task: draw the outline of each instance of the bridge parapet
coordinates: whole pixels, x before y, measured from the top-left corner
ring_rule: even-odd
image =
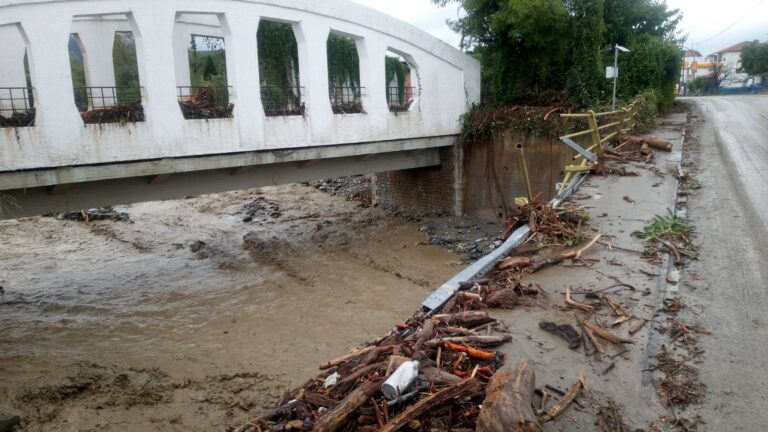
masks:
[[[0,68],[0,87],[33,87],[31,100],[36,111],[34,127],[0,128],[0,172],[260,151],[265,151],[447,136],[460,133],[460,117],[480,96],[480,71],[479,62],[416,28],[358,4],[343,0],[191,0],[19,0],[0,1],[0,35],[19,42],[3,44],[1,62],[16,62]],[[136,45],[144,121],[112,124],[84,124],[76,106],[67,44],[71,34],[76,33],[85,57],[86,79],[90,86],[115,87],[111,34],[122,31],[132,32]],[[303,116],[266,116],[261,95],[256,31],[262,18],[291,24],[297,41]],[[178,103],[177,87],[191,84],[186,63],[187,43],[191,34],[218,36],[226,39],[226,59],[229,99],[235,108],[231,118],[185,120]],[[328,81],[327,39],[331,32],[353,37],[358,51],[363,114],[333,114]],[[388,51],[405,55],[418,76],[415,103],[403,110],[392,112],[385,74],[385,57]],[[23,58],[26,51],[29,67],[29,81],[25,80]]]

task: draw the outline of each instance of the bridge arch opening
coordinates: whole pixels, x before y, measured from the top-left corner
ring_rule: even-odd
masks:
[[[353,37],[349,35],[331,31],[327,41],[327,50],[329,91],[331,106],[334,114],[349,114],[364,113],[363,98],[363,88],[361,83],[359,43],[361,42],[360,38]]]
[[[387,102],[390,112],[397,113],[407,112],[411,110],[416,106],[420,92],[420,78],[416,64],[411,55],[388,47],[385,57],[385,71],[386,93]]]
[[[266,116],[280,116],[305,115],[305,106],[303,100],[303,88],[301,84],[298,44],[294,30],[293,24],[269,19],[260,19],[257,37],[260,86],[262,104]]]
[[[117,123],[122,124],[144,121],[144,112],[142,104],[142,89],[139,71],[136,40],[134,31],[136,27],[130,14],[124,13],[74,16],[68,46],[74,98],[74,102],[85,124]]]
[[[28,58],[28,41],[20,24],[0,25],[0,38],[3,42],[0,46],[0,127],[28,127],[34,125],[35,115],[35,100]]]
[[[174,31],[174,40],[176,56],[176,71],[178,103],[185,119],[199,119],[232,118],[234,106],[231,102],[231,88],[228,82],[226,50],[226,41],[228,34],[221,14],[213,13],[177,13]]]

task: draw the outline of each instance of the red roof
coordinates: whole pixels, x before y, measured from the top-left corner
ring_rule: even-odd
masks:
[[[720,54],[732,52],[741,52],[742,48],[746,45],[752,42],[748,41],[744,41],[731,46],[713,53],[714,54]]]
[[[690,49],[683,51],[683,56],[686,57],[701,57],[702,55],[699,51]]]

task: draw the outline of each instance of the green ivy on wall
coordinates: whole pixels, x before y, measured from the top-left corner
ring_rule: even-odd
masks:
[[[299,69],[298,46],[291,24],[265,20],[261,20],[257,35],[260,81],[262,86],[277,87],[283,87],[300,86]]]
[[[329,85],[333,87],[341,87],[349,85],[353,87],[360,87],[360,74],[359,57],[355,40],[353,38],[332,33],[328,37],[327,46],[328,69],[329,75]]]

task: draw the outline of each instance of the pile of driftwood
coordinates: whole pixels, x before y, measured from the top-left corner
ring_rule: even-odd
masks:
[[[140,101],[139,102],[121,103],[113,106],[97,108],[81,113],[81,117],[85,124],[97,124],[116,123],[121,124],[137,122],[141,122],[145,120],[143,107]]]
[[[505,224],[504,239],[508,238],[515,230],[527,224],[534,236],[538,236],[546,246],[558,245],[563,246],[574,246],[583,240],[581,232],[581,223],[588,218],[583,208],[569,201],[564,203],[558,208],[554,208],[548,203],[542,200],[539,195],[526,204],[510,211]]]
[[[179,98],[179,104],[183,114],[186,119],[201,119],[228,118],[232,117],[234,105],[230,103],[221,103],[218,89],[214,87],[204,87],[196,90],[192,95]]]
[[[35,121],[35,110],[31,108],[31,110],[23,112],[18,112],[14,113],[9,117],[5,117],[0,114],[0,127],[26,127],[33,126]]]
[[[442,430],[499,432],[504,431],[541,431],[541,423],[552,420],[565,410],[583,386],[583,378],[555,404],[547,408],[548,393],[536,392],[532,365],[523,361],[513,368],[504,368],[504,355],[492,349],[511,341],[511,337],[503,332],[503,327],[485,311],[475,309],[483,306],[494,294],[480,289],[480,284],[471,284],[472,289],[457,293],[437,314],[429,316],[420,311],[401,324],[387,336],[371,342],[342,357],[324,363],[320,367],[324,372],[284,395],[276,409],[229,431],[244,432],[297,430],[332,431],[425,431]]]
[[[671,152],[673,148],[673,144],[667,141],[661,140],[651,136],[623,136],[620,144],[612,148],[605,148],[593,170],[597,175],[617,175],[628,176],[637,175],[637,173],[628,171],[622,167],[611,166],[609,162],[616,162],[621,164],[625,164],[630,162],[649,163],[653,161],[654,155],[654,150]]]

